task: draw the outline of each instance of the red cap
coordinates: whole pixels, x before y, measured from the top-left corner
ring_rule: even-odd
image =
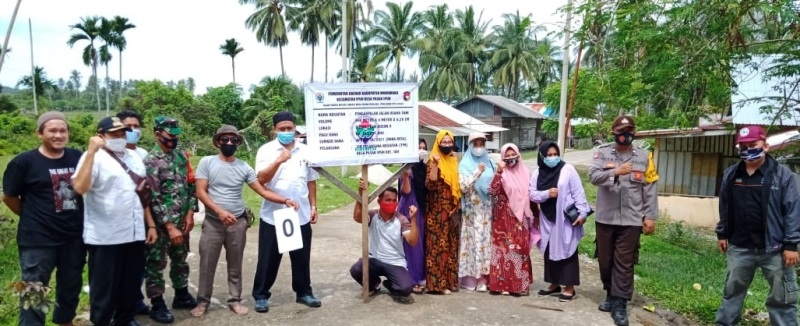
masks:
[[[760,140],[767,140],[766,131],[760,126],[745,126],[738,131],[737,143],[743,143],[754,142]]]

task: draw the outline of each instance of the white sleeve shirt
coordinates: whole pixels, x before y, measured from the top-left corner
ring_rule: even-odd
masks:
[[[318,179],[320,175],[309,165],[308,154],[308,148],[302,143],[296,142],[291,152],[291,158],[280,166],[271,181],[265,184],[264,186],[298,203],[300,207],[298,211],[300,224],[304,225],[310,222],[311,208],[309,200],[309,191],[307,183]],[[284,148],[276,139],[258,148],[256,159],[256,173],[265,169],[277,159]],[[261,219],[270,225],[274,225],[273,211],[287,207],[284,205],[264,200],[260,211]]]
[[[93,182],[90,189],[84,196],[84,224],[83,239],[86,244],[95,245],[113,245],[145,240],[144,213],[141,203],[135,191],[135,185],[130,177],[116,160],[106,150],[100,150],[95,155],[91,178]],[[139,156],[134,150],[126,149],[125,154],[121,159],[133,172],[143,177],[146,173],[143,162]],[[75,170],[80,170],[88,152],[84,152]],[[74,179],[77,174],[72,174]]]

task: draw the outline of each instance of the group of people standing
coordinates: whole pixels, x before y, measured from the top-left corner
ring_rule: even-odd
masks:
[[[156,145],[149,151],[136,146],[142,134],[143,121],[139,114],[124,110],[116,116],[103,118],[98,124],[96,134],[89,139],[86,153],[68,147],[70,130],[65,116],[59,112],[46,112],[37,119],[37,132],[42,146],[18,155],[9,162],[3,178],[3,202],[20,217],[17,237],[23,281],[48,285],[52,272],[56,272],[56,299],[52,322],[61,325],[72,325],[83,284],[82,273],[88,257],[90,320],[95,325],[139,325],[134,318],[136,314],[145,314],[158,323],[172,323],[174,318],[164,298],[166,286],[163,274],[167,264],[174,293],[171,308],[191,310],[193,317],[203,316],[209,308],[218,260],[223,246],[226,252],[229,291],[228,308],[237,315],[247,314],[249,309],[242,305],[242,263],[247,230],[254,215],[244,205],[242,190],[246,184],[263,198],[259,236],[259,253],[253,291],[256,312],[267,312],[270,289],[276,279],[281,259],[274,230],[272,212],[290,206],[301,213],[304,248],[292,252],[293,289],[297,292],[297,302],[312,307],[321,307],[321,301],[314,296],[310,284],[310,223],[316,223],[316,173],[309,167],[305,146],[295,142],[295,116],[287,111],[272,116],[277,138],[259,148],[255,171],[245,162],[235,158],[235,152],[244,139],[234,126],[224,125],[211,137],[220,154],[202,158],[195,172],[189,161],[189,154],[178,145],[183,130],[176,119],[165,116],[155,117],[153,129]],[[189,235],[194,226],[194,212],[198,210],[198,200],[206,206],[206,214],[199,242],[200,261],[197,299],[189,293]],[[45,325],[45,314],[41,309],[20,305],[19,325]],[[145,304],[142,286],[152,306]]]

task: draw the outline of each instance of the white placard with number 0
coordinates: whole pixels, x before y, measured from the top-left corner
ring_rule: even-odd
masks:
[[[283,253],[303,248],[303,243],[298,214],[292,207],[277,210],[273,213],[279,253]]]

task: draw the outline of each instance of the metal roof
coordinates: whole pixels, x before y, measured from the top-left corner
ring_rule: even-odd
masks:
[[[789,107],[779,115],[777,111],[785,105],[784,98],[800,96],[800,90],[790,88],[793,81],[783,77],[776,77],[765,79],[765,71],[776,64],[776,57],[764,56],[754,56],[747,63],[737,65],[732,72],[733,78],[738,87],[731,95],[733,124],[738,125],[763,125],[800,126],[800,112],[796,111],[797,107]],[[772,107],[772,109],[761,109],[764,107]]]
[[[447,127],[451,128],[456,127],[462,127],[461,124],[439,113],[425,105],[420,102],[418,106],[419,108],[419,124],[426,127],[432,126]]]
[[[507,131],[507,128],[500,127],[487,124],[443,102],[419,102],[420,108],[424,107],[444,116],[459,124],[461,126],[481,132],[487,133],[490,132],[496,132]]]
[[[492,95],[478,95],[455,105],[458,106],[473,99],[479,99],[485,102],[492,104],[523,118],[538,119],[542,120],[546,118],[545,116],[529,108],[524,105],[502,96]]]
[[[461,127],[449,127],[429,126],[424,126],[426,127],[436,131],[447,130],[451,132],[456,136],[468,136],[472,133],[478,131],[467,128]]]

